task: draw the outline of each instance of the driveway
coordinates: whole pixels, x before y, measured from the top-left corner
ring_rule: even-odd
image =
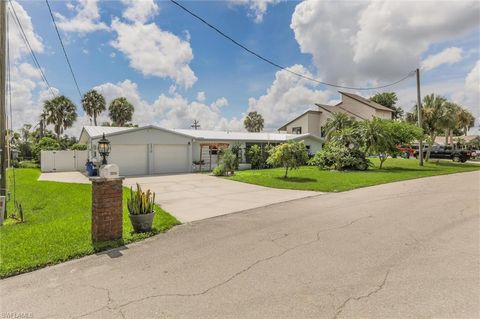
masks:
[[[125,178],[124,185],[128,187],[133,186],[138,182],[143,189],[149,189],[156,193],[156,202],[164,209],[173,215],[182,222],[189,222],[237,212],[291,200],[314,196],[321,194],[317,192],[275,189],[232,181],[204,174],[178,174],[176,175],[162,175]],[[87,177],[78,172],[61,172],[57,173],[43,173],[38,180],[44,180],[64,182],[90,183]]]
[[[35,318],[322,318],[480,318],[480,255],[479,214],[480,172],[471,172],[399,182],[287,202],[178,226],[168,232],[108,253],[91,256],[0,281],[1,294],[0,305],[2,312],[30,313]]]

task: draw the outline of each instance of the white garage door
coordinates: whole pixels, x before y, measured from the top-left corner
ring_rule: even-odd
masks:
[[[154,145],[154,174],[171,173],[177,173],[188,172],[188,145]]]
[[[148,160],[147,145],[125,145],[113,144],[110,155],[107,159],[109,163],[115,164],[119,166],[119,171],[120,175],[126,176],[131,175],[144,175],[148,174]]]

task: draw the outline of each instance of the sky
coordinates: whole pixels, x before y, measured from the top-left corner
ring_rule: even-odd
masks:
[[[243,119],[249,111],[258,111],[265,118],[265,130],[272,131],[318,103],[334,104],[340,100],[338,89],[306,80],[268,64],[238,47],[169,1],[137,0],[99,1],[95,0],[63,1],[49,1],[81,92],[95,89],[105,96],[107,103],[117,97],[125,96],[135,107],[133,123],[141,125],[153,124],[168,128],[189,128],[195,118],[203,129],[243,131]],[[480,113],[480,1],[334,1],[306,0],[302,2],[269,0],[194,1],[180,1],[180,3],[250,49],[293,71],[325,82],[354,87],[373,87],[397,81],[416,68],[421,68],[421,95],[433,93],[444,96],[470,110],[479,121]],[[91,121],[82,109],[80,97],[62,51],[45,1],[11,1],[7,8],[8,16],[11,100],[11,122],[14,130],[26,123],[36,126],[45,100],[62,93],[77,105],[78,120],[66,133],[77,137],[83,125],[90,125]],[[416,84],[414,76],[384,90],[345,90],[368,97],[378,92],[395,91],[399,99],[398,105],[409,111],[416,102]],[[36,68],[14,18],[15,11],[51,89],[47,87]],[[98,122],[108,121],[108,112],[103,112]]]

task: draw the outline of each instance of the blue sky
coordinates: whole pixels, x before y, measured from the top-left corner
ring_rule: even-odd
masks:
[[[109,99],[125,94],[136,106],[135,121],[140,124],[156,124],[168,127],[187,128],[195,117],[205,129],[241,129],[244,113],[255,110],[265,115],[267,129],[274,129],[318,102],[322,103],[335,102],[339,97],[334,89],[299,79],[269,65],[237,47],[168,1],[50,1],[82,93],[95,87]],[[409,3],[385,2],[308,1],[304,3],[289,1],[236,0],[232,1],[185,1],[181,3],[251,49],[283,65],[325,81],[347,85],[368,86],[386,83],[402,77],[415,67],[422,66],[422,93],[438,93],[457,101],[479,116],[479,45],[480,34],[478,2],[444,2],[440,5],[430,2]],[[33,47],[50,84],[77,104],[80,117],[70,134],[76,134],[82,125],[90,122],[81,109],[80,100],[63,55],[44,1],[21,1],[13,3],[28,37],[36,37],[39,43]],[[23,72],[19,66],[33,63],[25,50],[12,58],[12,85],[16,89],[12,103],[14,110],[14,126],[19,127],[25,122],[35,123],[46,95],[44,87],[34,71]],[[390,89],[397,92],[401,105],[408,110],[415,101],[414,82],[412,78]],[[11,35],[11,47],[24,45],[18,36]],[[367,96],[377,92],[373,91],[356,92]],[[10,31],[18,32],[14,24]],[[412,4],[417,10],[412,14]]]

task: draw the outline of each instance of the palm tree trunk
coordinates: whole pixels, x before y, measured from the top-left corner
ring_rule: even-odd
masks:
[[[435,141],[436,136],[435,134],[430,136],[431,139],[429,143],[429,148],[428,146],[427,152],[425,157],[425,161],[428,162],[430,157],[431,152],[434,141]],[[423,150],[422,151],[423,153]]]
[[[450,129],[450,145],[452,146],[452,150],[454,146],[453,137],[453,129]]]
[[[98,114],[95,113],[93,114],[94,126],[97,126],[97,116],[96,115]]]

